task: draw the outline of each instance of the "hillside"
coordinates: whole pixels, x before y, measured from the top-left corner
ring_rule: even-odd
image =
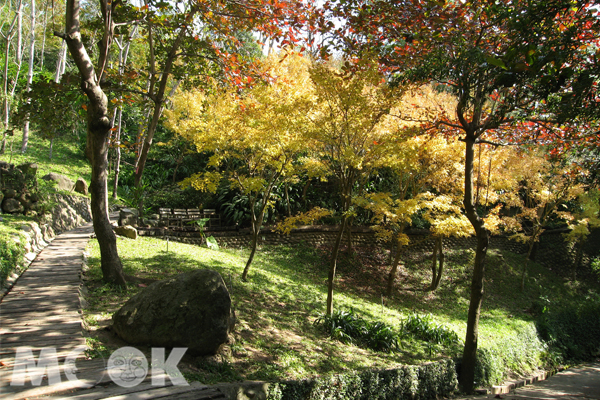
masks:
[[[215,358],[186,360],[186,377],[207,383],[221,381],[302,379],[313,376],[371,369],[393,368],[405,364],[417,364],[460,355],[461,346],[444,346],[421,340],[408,333],[401,333],[400,350],[389,353],[374,351],[330,338],[315,322],[324,313],[326,292],[328,248],[294,247],[265,247],[258,254],[248,283],[239,280],[248,252],[243,249],[224,249],[217,251],[179,243],[168,243],[158,239],[140,238],[138,240],[120,239],[119,246],[126,273],[149,278],[159,279],[198,268],[211,268],[220,272],[231,291],[237,320],[234,342]],[[537,335],[535,321],[547,307],[576,303],[586,296],[598,296],[598,287],[568,282],[537,264],[532,265],[526,291],[520,294],[520,267],[524,256],[494,250],[489,253],[486,280],[486,293],[480,326],[482,354],[486,354],[479,377],[479,384],[495,383],[512,374],[522,374],[556,361]],[[335,291],[335,310],[351,311],[367,320],[384,322],[400,333],[400,323],[412,314],[418,314],[429,330],[443,325],[464,338],[473,252],[469,250],[447,250],[447,267],[440,288],[434,292],[411,290],[397,291],[392,298],[383,298],[388,255],[379,249],[372,248],[345,255],[340,262]],[[106,328],[114,311],[141,288],[133,284],[125,293],[101,282],[98,245],[92,242],[86,279],[89,292],[85,320],[90,330],[90,343],[96,356],[110,354],[109,349],[124,345]],[[422,289],[429,284],[430,264],[428,254],[414,254],[401,271],[400,285],[414,289]],[[429,313],[432,321],[424,321]]]

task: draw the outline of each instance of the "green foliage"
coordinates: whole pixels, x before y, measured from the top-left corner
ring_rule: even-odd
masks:
[[[341,341],[345,343],[351,343],[378,351],[390,352],[400,348],[399,337],[390,326],[382,322],[371,322],[363,318],[358,316],[352,311],[334,311],[331,316],[325,315],[317,319],[314,324],[319,325],[333,338]]]
[[[3,224],[0,224],[0,283],[4,282],[13,271],[17,265],[22,262],[25,251],[24,247],[25,239],[23,235]]]
[[[455,356],[454,349],[411,338],[407,332],[401,337],[403,350],[391,352],[375,351],[345,344],[336,340],[325,340],[324,335],[313,323],[323,308],[323,283],[327,278],[327,261],[322,250],[306,245],[282,246],[264,246],[257,259],[257,266],[252,282],[240,282],[239,277],[249,250],[223,249],[217,251],[176,242],[168,243],[157,239],[142,237],[135,241],[119,239],[118,244],[125,273],[155,279],[163,279],[172,275],[201,268],[211,268],[221,273],[230,290],[237,317],[236,340],[230,355],[223,352],[223,372],[198,371],[205,379],[218,380],[235,379],[224,371],[229,367],[246,380],[327,379],[326,375],[339,374],[351,371],[362,376],[361,398],[411,398],[404,393],[425,393],[424,386],[413,384],[417,378],[405,380],[404,373],[423,379],[420,370],[431,363],[406,369],[401,365],[416,365]],[[562,356],[539,339],[529,309],[534,300],[544,297],[551,314],[560,303],[582,301],[579,290],[572,290],[558,277],[536,263],[531,264],[531,277],[539,285],[524,294],[514,290],[520,282],[520,266],[525,256],[493,249],[488,252],[486,289],[487,297],[481,312],[480,339],[482,351],[477,382],[482,385],[496,383],[511,374],[525,374],[537,366],[554,365],[563,361]],[[340,280],[339,309],[350,310],[370,321],[380,321],[394,327],[414,310],[420,315],[432,314],[432,318],[463,336],[469,295],[468,280],[473,250],[447,250],[447,282],[436,292],[399,292],[382,307],[379,294],[381,288],[371,275],[378,265],[369,265],[357,254],[351,262],[340,262],[338,269]],[[90,270],[86,272],[89,294],[87,315],[94,313],[100,327],[109,322],[111,314],[132,295],[141,290],[137,285],[130,286],[127,292],[118,292],[113,288],[102,286],[98,245],[94,244],[88,259]],[[413,254],[405,267],[412,285],[426,280],[430,259],[422,254]],[[320,385],[296,382],[281,390],[292,398],[292,389],[318,396]],[[95,290],[88,285],[100,285],[101,290]],[[412,392],[402,385],[413,385]],[[440,379],[432,384],[451,381]]]
[[[542,342],[538,336],[538,331],[533,323],[529,323],[512,335],[496,341],[494,343],[478,349],[475,376],[475,381],[477,385],[482,386],[498,384],[508,377],[510,373],[522,374],[530,372],[541,365],[547,346]]]
[[[460,344],[461,342],[456,332],[446,327],[439,323],[434,322],[431,314],[421,316],[415,313],[411,313],[401,324],[403,333],[411,334],[417,338],[431,343],[438,344],[450,347]]]
[[[80,145],[82,142],[85,146],[85,137],[83,136],[79,140],[63,140],[55,141],[53,145],[53,151],[54,155],[51,161],[48,156],[48,141],[33,131],[29,139],[29,145],[25,154],[15,150],[10,155],[6,154],[4,160],[15,165],[21,165],[27,163],[35,163],[39,166],[36,175],[38,179],[48,173],[53,172],[67,176],[71,180],[76,181],[78,177],[82,177],[89,182],[91,169],[89,164]],[[15,133],[17,139],[19,134]]]
[[[39,200],[37,208],[38,218],[43,218],[47,215],[52,213],[57,204],[56,195],[55,196],[56,191],[55,187],[57,182],[53,181],[49,181],[42,179],[38,179],[34,192],[35,192],[40,200]]]
[[[84,109],[85,97],[79,86],[79,78],[69,74],[65,74],[61,82],[56,84],[51,76],[38,75],[31,85],[30,102],[22,102],[19,111],[14,117],[13,124],[22,124],[27,116],[33,125],[38,130],[36,134],[46,139],[51,139],[72,134],[78,131],[83,133],[85,129],[85,113]]]
[[[600,351],[600,314],[600,299],[597,295],[588,297],[585,302],[556,304],[549,308],[549,310],[538,317],[537,325],[540,337],[548,343],[550,347],[549,352],[567,361],[576,361],[587,360],[598,355]]]
[[[217,193],[218,199],[217,201],[220,205],[219,210],[221,213],[221,217],[226,225],[231,225],[248,226],[250,223],[250,200],[247,195],[243,194],[237,189],[232,189],[230,185],[224,184],[226,185],[220,184]],[[264,213],[268,213],[266,209]]]
[[[591,262],[591,266],[592,270],[598,274],[600,277],[600,257],[595,257]]]
[[[435,399],[455,393],[457,388],[456,366],[452,360],[443,360],[438,362],[426,364],[419,366],[404,366],[395,369],[377,370],[370,370],[359,373],[354,372],[343,374],[319,377],[313,379],[279,382],[270,384],[267,399],[272,400],[329,400],[337,399],[341,400],[352,399],[375,400],[412,398],[413,399]]]
[[[169,185],[155,191],[149,191],[144,198],[144,206],[156,213],[160,207],[170,208],[207,208],[210,203],[210,195],[196,190],[192,188],[187,188],[182,190],[176,185]],[[127,188],[124,193],[128,193]]]

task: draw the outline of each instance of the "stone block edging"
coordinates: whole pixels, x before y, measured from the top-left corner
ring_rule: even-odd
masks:
[[[555,374],[564,370],[564,367],[560,367],[553,370],[544,370],[538,371],[529,376],[513,380],[507,381],[499,385],[494,385],[490,388],[477,389],[476,393],[481,395],[492,394],[508,394],[518,388],[538,382],[544,381]]]

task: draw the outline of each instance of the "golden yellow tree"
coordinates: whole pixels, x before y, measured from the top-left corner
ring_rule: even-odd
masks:
[[[257,243],[265,212],[270,203],[271,194],[274,187],[285,180],[293,178],[296,158],[299,152],[305,148],[306,117],[312,105],[312,86],[308,71],[309,61],[298,55],[286,54],[283,59],[273,57],[265,62],[264,67],[268,80],[241,94],[235,89],[217,89],[212,93],[193,91],[179,94],[174,100],[173,111],[168,113],[169,126],[178,133],[194,143],[198,152],[208,152],[212,154],[208,166],[211,170],[191,176],[184,181],[183,185],[190,185],[198,190],[215,191],[221,179],[228,179],[232,187],[240,189],[249,199],[252,231],[251,252],[241,279],[246,280],[257,249]]]
[[[542,154],[531,153],[512,158],[510,165],[512,170],[510,175],[514,182],[518,183],[513,190],[505,192],[501,197],[503,202],[507,205],[518,208],[519,212],[513,216],[507,216],[503,218],[505,229],[509,232],[514,232],[511,238],[527,245],[527,256],[522,269],[521,290],[524,290],[527,273],[528,261],[531,257],[535,245],[546,228],[545,226],[552,216],[568,221],[573,220],[573,215],[564,206],[569,200],[574,200],[583,193],[583,187],[577,181],[577,168],[573,165],[563,165],[559,162],[549,160]],[[576,230],[574,236],[580,231]]]
[[[442,237],[465,236],[473,233],[468,221],[462,214],[459,205],[463,194],[460,180],[449,177],[459,175],[462,169],[462,153],[461,144],[455,140],[448,140],[440,136],[433,136],[422,134],[406,140],[388,165],[395,175],[397,184],[391,193],[371,193],[357,199],[356,204],[372,212],[377,234],[381,241],[390,242],[396,250],[388,276],[387,295],[392,295],[394,283],[403,252],[412,244],[404,230],[411,225],[413,216],[419,211],[430,226],[435,240],[435,249],[433,258],[431,291],[438,287],[442,275],[443,265]]]
[[[583,256],[584,245],[591,231],[600,227],[600,191],[597,189],[591,189],[579,196],[577,204],[577,210],[572,213],[573,218],[569,223],[570,232],[564,235],[565,240],[573,245],[576,252],[571,273],[571,277],[574,281],[576,278],[577,270],[581,263]]]
[[[398,133],[398,127],[390,113],[401,97],[402,88],[391,89],[377,69],[366,62],[353,72],[333,68],[324,64],[315,64],[310,71],[316,98],[314,106],[310,114],[311,123],[306,142],[310,151],[306,166],[316,175],[335,177],[341,202],[339,212],[341,222],[332,251],[328,277],[328,290],[326,310],[327,316],[333,313],[333,292],[337,261],[343,236],[352,214],[351,206],[353,196],[360,192],[360,187],[374,170],[390,162],[403,139]]]

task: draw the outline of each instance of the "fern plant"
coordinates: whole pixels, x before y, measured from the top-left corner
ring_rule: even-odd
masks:
[[[389,352],[400,349],[400,342],[398,334],[389,326],[382,322],[372,322],[356,315],[352,310],[346,311],[335,311],[331,316],[325,315],[316,320],[315,324],[321,326],[331,337],[344,343],[348,343],[378,351]]]

